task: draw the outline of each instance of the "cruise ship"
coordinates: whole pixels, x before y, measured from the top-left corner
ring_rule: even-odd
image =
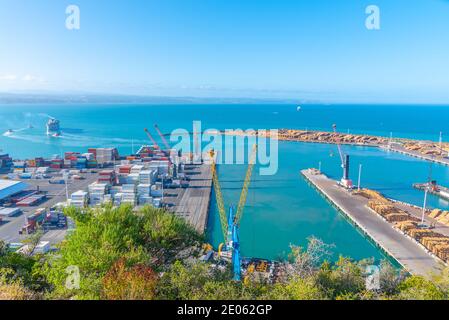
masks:
[[[47,123],[47,135],[57,137],[61,135],[60,126],[60,121],[56,119],[52,118],[50,118]]]

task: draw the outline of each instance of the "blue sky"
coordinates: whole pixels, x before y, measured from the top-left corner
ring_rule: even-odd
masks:
[[[0,92],[87,92],[174,96],[282,98],[329,102],[378,102],[449,103],[449,1],[437,0],[221,0],[38,0],[0,0]],[[81,12],[81,30],[70,31],[65,28],[65,9],[70,4],[78,5]],[[380,8],[381,30],[367,30],[365,26],[365,8],[373,3]]]

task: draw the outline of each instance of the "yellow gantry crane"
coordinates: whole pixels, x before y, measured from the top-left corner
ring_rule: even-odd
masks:
[[[237,209],[237,212],[235,218],[238,223],[240,221],[243,214],[243,210],[246,203],[249,187],[251,180],[254,164],[255,166],[257,151],[257,146],[258,145],[254,144],[252,150],[249,160],[248,168],[246,174],[240,198]]]
[[[219,248],[219,254],[227,253],[232,255],[232,260],[234,275],[234,280],[239,281],[241,280],[240,251],[238,231],[244,208],[247,199],[248,191],[251,180],[254,164],[255,166],[257,151],[257,145],[255,144],[252,149],[245,178],[236,213],[234,213],[234,209],[230,205],[229,214],[227,217],[217,171],[215,158],[216,154],[214,150],[210,151],[212,177],[220,219],[225,245],[221,244]]]
[[[223,236],[226,242],[227,236],[227,232],[228,226],[224,203],[220,184],[218,177],[215,158],[216,154],[214,150],[210,150],[211,166],[211,170],[213,182],[214,189],[216,197],[217,204],[223,235]]]

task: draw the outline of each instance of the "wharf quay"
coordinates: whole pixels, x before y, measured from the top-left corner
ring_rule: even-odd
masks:
[[[386,254],[397,261],[406,271],[414,275],[418,275],[428,277],[434,274],[439,274],[445,265],[436,258],[427,252],[420,244],[393,228],[391,224],[381,218],[367,206],[369,200],[362,197],[354,195],[338,185],[335,181],[330,179],[326,176],[313,170],[308,169],[301,171],[301,175],[341,212],[382,250]]]
[[[382,150],[394,152],[413,157],[431,162],[437,163],[442,165],[449,166],[449,158],[445,158],[440,156],[436,156],[423,154],[417,151],[409,150],[406,149],[400,146],[392,146],[384,145],[378,147],[382,149]]]
[[[189,180],[189,186],[185,189],[180,190],[178,194],[164,196],[165,201],[170,202],[170,197],[173,197],[173,206],[169,209],[178,216],[183,218],[195,228],[199,233],[203,233],[206,231],[212,190],[212,175],[211,166],[207,164],[185,165],[185,172]],[[167,191],[169,194],[171,191]]]

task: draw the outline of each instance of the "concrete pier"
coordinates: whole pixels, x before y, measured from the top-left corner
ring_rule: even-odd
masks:
[[[408,150],[400,146],[380,146],[378,147],[385,151],[390,151],[413,157],[432,162],[447,166],[449,166],[449,158],[445,158],[441,156],[435,156],[427,155],[420,153],[416,151]]]
[[[367,206],[368,200],[361,197],[354,196],[348,191],[337,185],[336,181],[332,180],[321,174],[316,174],[309,170],[301,171],[302,176],[324,195],[331,202],[363,232],[367,236],[373,240],[384,252],[396,260],[406,270],[410,273],[416,275],[428,276],[434,273],[439,273],[443,267],[442,263],[425,251],[423,247],[412,239],[407,237],[394,228],[391,224],[384,220],[370,209]]]
[[[207,225],[209,210],[212,187],[212,174],[210,165],[202,164],[204,165],[186,165],[186,175],[190,178],[189,187],[181,192],[173,203],[174,205],[171,209],[177,216],[182,217],[192,225],[197,231],[201,233],[205,232]],[[171,193],[168,189],[166,193]]]

